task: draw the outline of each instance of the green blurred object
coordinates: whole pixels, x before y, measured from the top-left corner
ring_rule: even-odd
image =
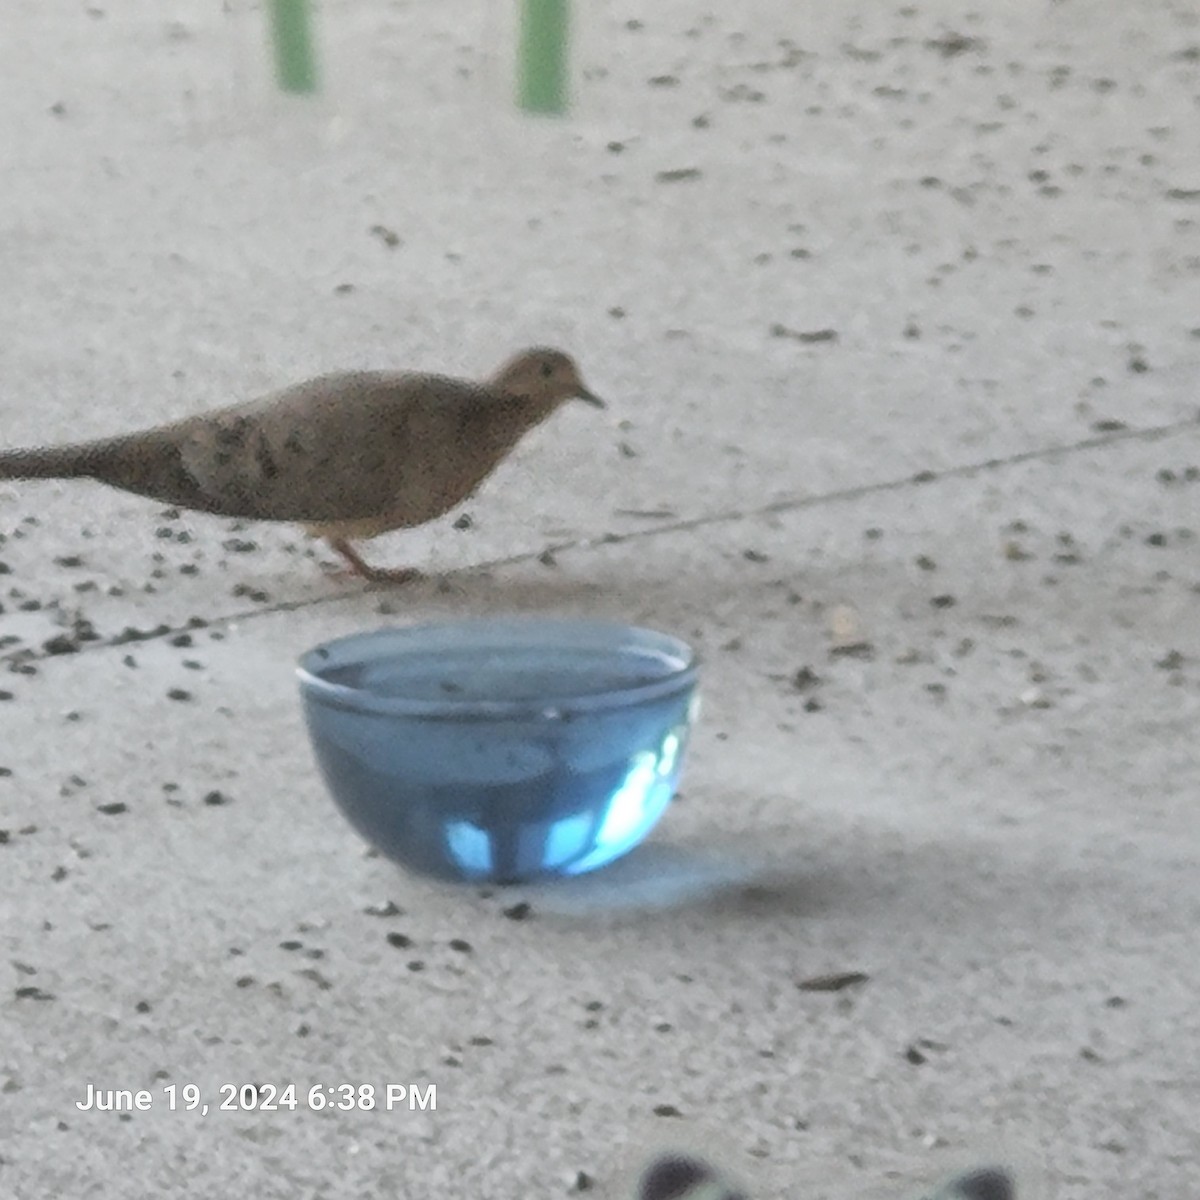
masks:
[[[520,0],[522,7],[518,72],[518,95],[520,107],[528,111],[546,114],[563,114],[568,106],[567,66],[569,31],[569,0]]]
[[[274,47],[277,79],[281,88],[287,92],[310,93],[317,91],[318,81],[312,34],[311,6],[309,0],[270,0],[271,35]]]

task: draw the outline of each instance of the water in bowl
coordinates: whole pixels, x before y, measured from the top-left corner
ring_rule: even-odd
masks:
[[[459,654],[445,649],[402,652],[366,662],[343,663],[322,673],[328,682],[378,696],[430,702],[461,701],[537,702],[552,705],[555,701],[641,687],[679,670],[679,661],[665,654],[642,649],[614,652],[610,647],[552,646],[540,647],[534,655],[526,646],[473,647]]]
[[[515,645],[415,650],[335,665],[321,672],[327,681],[382,697],[450,707],[414,714],[324,709],[319,728],[310,721],[319,762],[343,811],[360,832],[389,856],[423,871],[459,878],[513,882],[547,874],[578,874],[608,863],[637,845],[659,819],[674,793],[692,716],[693,680],[614,702],[611,692],[641,688],[680,673],[679,659],[644,647]],[[455,712],[455,705],[500,701],[503,711],[484,705]]]

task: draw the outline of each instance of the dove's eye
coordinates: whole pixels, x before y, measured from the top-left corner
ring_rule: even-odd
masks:
[[[554,366],[549,362],[543,362],[541,365],[541,375],[546,378],[549,378],[554,372]]]

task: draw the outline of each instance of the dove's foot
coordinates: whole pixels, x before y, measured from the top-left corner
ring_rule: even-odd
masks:
[[[345,574],[361,577],[373,583],[401,584],[413,581],[422,577],[421,572],[415,568],[380,568],[372,566],[364,560],[347,540],[339,538],[331,538],[328,545],[349,564]]]

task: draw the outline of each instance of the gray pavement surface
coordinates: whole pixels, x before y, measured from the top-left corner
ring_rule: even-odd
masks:
[[[574,353],[611,410],[567,409],[528,440],[469,505],[470,530],[440,524],[373,544],[373,559],[426,566],[433,579],[392,593],[329,580],[298,532],[188,516],[85,483],[0,488],[0,942],[0,1195],[19,1197],[550,1197],[617,1188],[630,1154],[661,1139],[721,1144],[765,1197],[888,1197],[977,1158],[1012,1154],[1046,1200],[1195,1200],[1200,1156],[1200,757],[1200,423],[1200,15],[1190,3],[818,4],[815,0],[577,5],[578,107],[568,123],[524,120],[509,105],[508,12],[497,3],[326,3],[320,11],[326,90],[315,103],[279,99],[263,71],[261,13],[247,4],[8,0],[0,24],[0,443],[13,445],[119,432],[345,366],[406,366],[479,374],[524,342],[557,342]],[[302,730],[291,664],[314,641],[387,622],[500,611],[598,614],[650,624],[691,637],[705,656],[705,703],[680,798],[647,845],[611,870],[568,884],[487,892],[418,881],[368,853],[323,794]],[[436,1085],[437,1111],[170,1112],[164,1087],[287,1084]],[[154,1090],[150,1112],[78,1112],[86,1086]],[[799,985],[839,971],[868,977],[835,993]],[[866,647],[833,652],[849,624]]]

